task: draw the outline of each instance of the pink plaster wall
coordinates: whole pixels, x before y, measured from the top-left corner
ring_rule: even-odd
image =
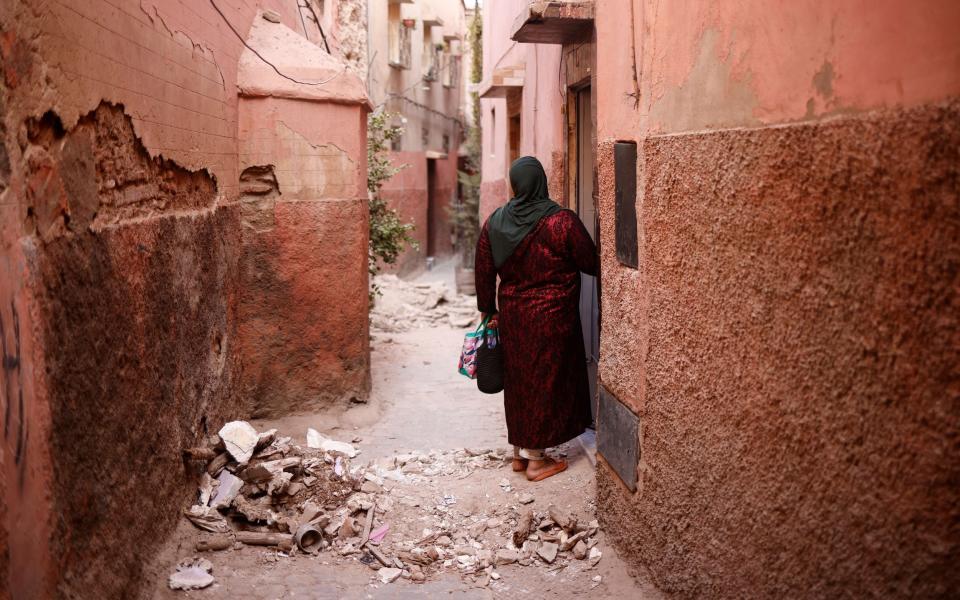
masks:
[[[623,557],[667,591],[681,597],[937,596],[957,586],[952,524],[960,513],[960,499],[947,482],[957,478],[956,422],[942,419],[946,404],[958,402],[948,373],[956,373],[956,274],[949,257],[957,253],[957,97],[960,92],[960,14],[955,2],[734,2],[707,4],[606,0],[597,9],[598,150],[603,300],[600,369],[602,383],[641,418],[639,491],[630,494],[602,460],[598,475],[598,507]],[[640,269],[625,268],[615,258],[613,143],[625,139],[639,142],[637,201]]]
[[[531,155],[537,157],[543,165],[551,184],[564,176],[557,171],[556,155],[565,153],[564,118],[563,110],[565,103],[560,75],[562,46],[553,44],[528,44],[512,42],[509,38],[514,19],[528,3],[517,0],[493,0],[484,9],[484,45],[483,80],[488,81],[496,67],[523,66],[525,70],[525,81],[522,93],[520,156]],[[482,150],[481,221],[485,220],[495,209],[509,200],[509,158],[508,121],[506,100],[499,98],[485,98],[481,100]]]
[[[596,20],[598,39],[603,41],[598,49],[600,108],[604,113],[599,133],[601,138],[634,135],[641,128],[664,133],[721,127],[750,126],[795,121],[885,107],[910,106],[960,92],[956,74],[960,69],[960,54],[954,29],[942,25],[960,22],[960,4],[946,0],[923,0],[918,2],[849,0],[838,2],[803,0],[772,10],[761,0],[691,5],[647,1],[605,0]],[[633,55],[641,85],[641,110],[633,110]]]

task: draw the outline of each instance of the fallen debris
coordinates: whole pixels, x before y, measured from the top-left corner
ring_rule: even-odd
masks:
[[[231,535],[223,534],[206,536],[198,540],[195,547],[198,552],[217,551],[227,550],[233,547],[235,543],[235,539]]]
[[[211,532],[219,533],[232,531],[225,518],[215,510],[203,506],[195,505],[184,511],[184,515],[196,526],[201,529]]]
[[[255,429],[246,421],[233,421],[224,425],[218,433],[224,444],[226,450],[238,463],[242,465],[249,461],[253,454],[259,440],[259,437]]]
[[[517,527],[513,533],[512,539],[515,546],[520,547],[527,538],[531,530],[534,516],[532,510],[528,510],[523,513],[518,522]]]
[[[324,436],[312,428],[308,428],[307,433],[307,445],[311,448],[316,448],[332,454],[341,454],[349,458],[355,458],[358,453],[355,447],[348,443],[332,440]]]
[[[476,448],[423,452],[410,451],[388,458],[358,464],[359,449],[308,429],[306,447],[273,430],[258,433],[240,420],[204,442],[212,452],[196,453],[212,457],[198,483],[197,503],[183,513],[199,529],[210,532],[195,543],[197,552],[222,551],[247,545],[269,547],[278,550],[265,555],[268,562],[299,553],[315,555],[328,552],[333,561],[358,561],[374,569],[385,584],[401,578],[420,584],[438,573],[453,571],[481,586],[499,579],[495,568],[511,565],[562,570],[577,559],[596,565],[602,555],[596,546],[599,524],[580,525],[577,519],[551,504],[546,511],[533,511],[533,494],[523,493],[480,510],[471,502],[458,502],[458,498],[435,483],[421,491],[417,484],[433,482],[434,478],[461,479],[480,469],[504,470],[509,464],[511,449]],[[512,483],[506,477],[498,482],[503,491],[512,491]],[[404,506],[389,522],[383,517]],[[410,508],[417,516],[423,523],[411,519]]]
[[[401,576],[402,570],[398,568],[385,567],[378,570],[378,576],[381,582],[385,584],[393,582]]]
[[[209,506],[216,509],[225,508],[229,507],[240,491],[244,482],[239,478],[228,471],[223,470],[217,478],[218,484],[216,491],[210,499]]]
[[[548,563],[552,564],[557,557],[558,549],[557,544],[550,542],[543,542],[537,550],[537,554]]]
[[[598,548],[594,546],[590,550],[588,557],[591,566],[596,566],[599,562],[602,556],[602,552]]]
[[[170,589],[175,590],[189,590],[206,588],[212,584],[215,580],[211,573],[213,567],[211,562],[205,559],[197,557],[193,557],[182,561],[176,566],[176,570],[170,576],[168,582]]]
[[[478,323],[475,297],[456,293],[444,282],[424,283],[416,283],[405,281],[392,274],[378,275],[372,283],[385,293],[376,299],[370,314],[372,330],[387,333],[401,332],[414,328],[424,327],[442,324],[457,328],[468,328]]]

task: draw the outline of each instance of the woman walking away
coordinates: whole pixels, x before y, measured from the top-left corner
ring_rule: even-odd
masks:
[[[596,248],[580,220],[572,211],[563,209],[548,197],[547,179],[542,165],[535,157],[518,158],[511,166],[509,175],[514,197],[504,206],[496,210],[484,225],[477,244],[475,272],[478,307],[485,316],[496,313],[503,352],[505,411],[509,441],[514,447],[513,470],[526,472],[527,480],[539,481],[565,470],[567,465],[546,456],[543,450],[577,437],[591,422],[590,399],[584,344],[579,315],[580,271],[595,276],[597,268]],[[500,278],[499,295],[496,283],[498,274]]]

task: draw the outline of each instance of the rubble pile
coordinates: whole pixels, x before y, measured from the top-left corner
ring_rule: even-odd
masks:
[[[502,449],[461,449],[448,451],[408,452],[378,461],[356,465],[360,450],[351,444],[330,439],[308,428],[306,448],[278,435],[276,429],[258,433],[248,422],[230,422],[201,447],[185,450],[188,460],[205,461],[195,504],[183,512],[186,519],[203,532],[195,544],[197,552],[229,550],[247,545],[271,547],[275,556],[321,555],[336,562],[357,561],[375,570],[374,579],[385,584],[402,578],[419,583],[440,572],[455,572],[485,586],[501,578],[495,569],[504,565],[541,566],[549,569],[562,568],[573,561],[583,561],[584,568],[595,566],[602,556],[595,537],[600,528],[595,520],[585,523],[552,505],[543,511],[532,510],[533,495],[515,492],[505,478],[490,491],[500,496],[481,515],[462,510],[454,493],[435,493],[436,486],[466,478],[478,470],[503,469],[513,455]],[[203,588],[213,582],[210,562],[193,556],[181,562],[170,579],[171,589]]]
[[[458,294],[443,282],[421,283],[407,282],[394,275],[380,275],[375,278],[374,284],[382,293],[375,301],[371,315],[371,327],[375,330],[392,333],[406,331],[410,329],[445,324],[457,328],[465,328],[476,324],[478,315],[475,297]]]

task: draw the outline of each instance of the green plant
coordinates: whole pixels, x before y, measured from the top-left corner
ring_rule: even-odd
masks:
[[[412,223],[404,223],[395,209],[391,208],[381,196],[381,189],[385,182],[408,165],[394,166],[387,153],[391,142],[400,138],[404,128],[391,124],[395,116],[382,110],[368,115],[367,155],[368,165],[369,229],[368,269],[371,279],[380,272],[382,264],[394,264],[407,243],[415,250],[419,246],[409,233],[415,228]],[[371,300],[380,293],[378,287],[371,282]]]
[[[471,100],[472,123],[466,133],[466,169],[457,172],[462,191],[462,199],[450,208],[450,218],[454,225],[461,254],[461,262],[465,267],[473,264],[475,247],[480,231],[479,213],[481,172],[481,138],[479,98],[477,92],[471,92]],[[482,21],[479,5],[469,26],[468,37],[471,47],[471,67],[470,82],[477,84],[482,78]]]

